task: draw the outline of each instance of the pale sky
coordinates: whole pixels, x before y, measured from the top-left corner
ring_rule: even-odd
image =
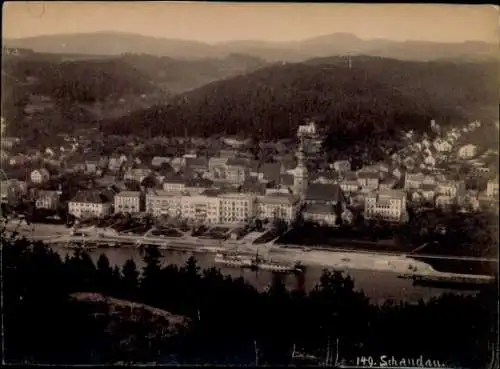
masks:
[[[499,9],[491,5],[472,5],[372,4],[331,4],[281,3],[272,4],[258,3],[252,4],[246,3],[132,2],[6,2],[3,5],[2,37],[7,38],[20,38],[48,34],[85,33],[103,31],[130,32],[154,37],[193,40],[212,43],[235,40],[292,41],[338,32],[352,33],[362,38],[385,38],[395,40],[420,40],[450,42],[460,42],[468,40],[494,42],[499,42]]]

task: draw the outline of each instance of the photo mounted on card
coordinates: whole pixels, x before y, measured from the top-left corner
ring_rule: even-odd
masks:
[[[1,112],[1,253],[3,358],[7,364],[76,365],[134,365],[323,366],[342,368],[498,368],[499,96],[498,7],[485,5],[162,2],[9,2],[3,5]]]

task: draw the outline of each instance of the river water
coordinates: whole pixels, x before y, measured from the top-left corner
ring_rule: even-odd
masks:
[[[411,280],[398,278],[396,273],[383,271],[350,270],[346,272],[353,278],[356,290],[361,290],[371,299],[372,303],[382,303],[386,300],[404,301],[415,302],[421,299],[425,301],[433,297],[437,297],[446,292],[463,293],[474,293],[470,291],[454,291],[432,287],[414,286]],[[234,278],[241,277],[260,291],[264,290],[272,280],[272,272],[266,271],[253,271],[246,269],[224,267],[214,263],[214,254],[195,253],[186,251],[159,250],[162,254],[162,262],[164,266],[171,264],[182,266],[190,256],[194,256],[203,270],[215,266],[220,269],[223,274],[228,275]],[[140,270],[144,265],[141,254],[137,248],[124,248],[118,249],[108,248],[90,250],[89,254],[95,263],[103,252],[108,258],[112,266],[116,265],[121,267],[129,258],[133,259]],[[319,281],[323,268],[319,267],[308,267],[305,273],[301,277],[291,274],[283,276],[283,281],[289,289],[300,288],[310,291]],[[51,247],[63,257],[73,250],[57,246]]]

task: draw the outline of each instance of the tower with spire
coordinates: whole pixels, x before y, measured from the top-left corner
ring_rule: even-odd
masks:
[[[296,152],[297,162],[298,162],[294,172],[294,192],[302,197],[304,196],[307,189],[308,183],[308,172],[306,164],[306,157],[304,147],[304,141],[302,135],[299,138],[299,145],[297,153]]]

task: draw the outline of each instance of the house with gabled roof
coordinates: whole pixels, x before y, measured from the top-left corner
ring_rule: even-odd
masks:
[[[207,158],[201,157],[197,157],[195,158],[186,158],[185,167],[190,169],[192,172],[197,173],[202,175],[209,171],[209,167]]]
[[[151,161],[151,165],[154,167],[159,167],[163,164],[165,163],[169,163],[170,162],[170,158],[168,157],[154,156]]]
[[[190,178],[185,181],[184,190],[186,192],[190,194],[191,195],[198,195],[207,190],[212,188],[214,182],[210,180],[205,178]]]
[[[49,171],[45,168],[40,168],[42,169],[37,169],[32,171],[30,175],[31,181],[38,184],[44,183],[50,180],[50,175]]]
[[[55,210],[58,206],[60,201],[60,195],[58,191],[42,190],[37,190],[34,194],[35,200],[35,204],[36,208],[41,209],[46,209]]]
[[[228,182],[238,184],[242,184],[246,179],[250,177],[250,162],[248,159],[238,158],[229,158],[226,163],[225,168],[225,178]]]
[[[336,211],[334,207],[330,205],[322,204],[307,204],[302,212],[304,220],[320,224],[321,225],[334,226],[336,225],[337,217]]]
[[[306,191],[305,198],[305,202],[311,204],[331,204],[329,205],[345,204],[346,200],[343,192],[341,188],[338,184],[330,184],[314,183],[310,183]]]
[[[85,218],[102,217],[110,215],[112,211],[114,197],[111,194],[104,191],[93,189],[88,190],[82,190],[77,193],[75,197],[70,200],[68,204],[69,213],[77,218],[81,219]]]
[[[264,163],[260,166],[258,176],[259,180],[264,181],[274,181],[275,183],[279,183],[279,181],[281,173],[281,164],[279,163]]]
[[[180,174],[174,173],[175,174],[170,174],[165,176],[163,180],[163,190],[167,192],[180,192],[184,190],[186,182],[186,178]]]
[[[135,164],[126,171],[124,175],[124,180],[134,181],[139,183],[143,181],[146,177],[150,176],[153,172],[147,165],[140,163],[142,164]]]

